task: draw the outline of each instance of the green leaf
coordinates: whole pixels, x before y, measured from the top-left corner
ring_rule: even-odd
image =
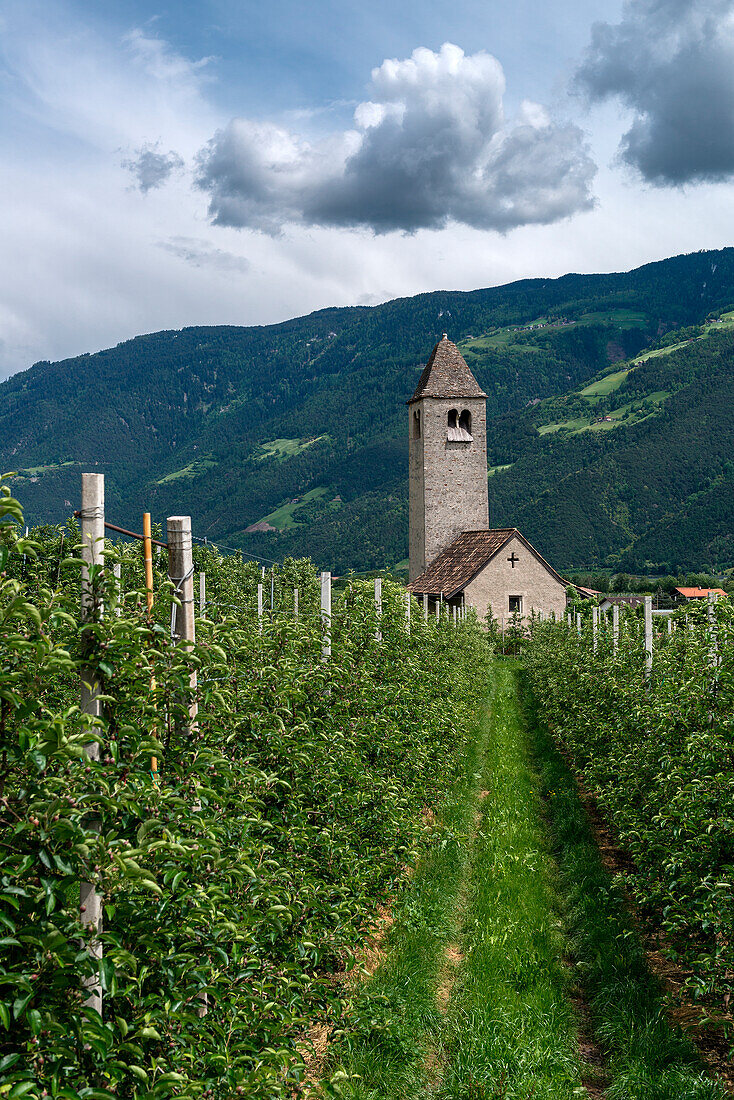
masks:
[[[45,771],[47,763],[47,759],[44,754],[37,750],[33,750],[27,754],[31,760],[35,765],[37,769],[41,773]]]
[[[112,989],[115,979],[115,967],[112,961],[108,958],[102,958],[100,961],[100,976],[102,989],[106,992]]]
[[[13,1004],[13,1017],[17,1020],[22,1016],[28,1004],[31,1000],[33,996],[32,991],[24,996],[20,996],[16,998]]]
[[[15,1098],[21,1097],[32,1091],[37,1089],[37,1083],[33,1080],[25,1080],[17,1083],[8,1094],[9,1100],[15,1100]]]
[[[136,1035],[142,1038],[151,1038],[161,1041],[161,1036],[155,1028],[148,1026],[140,1029],[136,1032]]]

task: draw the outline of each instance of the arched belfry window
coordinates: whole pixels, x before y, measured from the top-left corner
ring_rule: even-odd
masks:
[[[452,409],[448,412],[447,435],[447,440],[451,442],[473,442],[473,437],[471,431],[471,413],[467,410],[463,410],[460,415],[457,409]]]
[[[414,410],[413,415],[413,438],[418,440],[421,436],[421,423],[420,410]]]

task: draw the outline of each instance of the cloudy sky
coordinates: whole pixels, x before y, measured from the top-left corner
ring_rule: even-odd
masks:
[[[379,0],[192,0],[182,3],[141,0],[0,0],[0,378],[36,362],[97,350],[139,333],[194,324],[264,324],[330,305],[371,303],[436,288],[474,289],[528,276],[625,269],[675,253],[734,244],[734,0]]]

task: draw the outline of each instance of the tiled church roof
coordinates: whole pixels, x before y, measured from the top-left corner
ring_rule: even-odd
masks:
[[[415,391],[408,404],[425,397],[446,398],[486,398],[486,394],[481,389],[456,345],[444,334],[442,338],[435,346],[422,373]]]
[[[563,585],[568,584],[537,552],[516,528],[462,532],[445,550],[441,552],[421,575],[408,585],[408,590],[417,595],[427,594],[437,596],[441,594],[448,599],[463,589],[515,535],[534,556]]]
[[[420,576],[408,586],[409,590],[421,594],[425,592],[434,595],[443,593],[446,598],[463,589],[466,585],[509,540],[515,533],[515,529],[502,529],[498,530],[474,531],[463,532],[443,551],[434,560]]]

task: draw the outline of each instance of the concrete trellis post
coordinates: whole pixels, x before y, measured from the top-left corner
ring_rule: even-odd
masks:
[[[457,613],[458,609],[455,603],[452,607],[452,616],[453,626],[456,627],[458,619]]]
[[[592,609],[592,645],[593,651],[596,655],[598,644],[598,629],[599,625],[598,621],[599,613],[598,607],[594,606]]]
[[[259,634],[262,634],[263,630],[263,586],[262,582],[259,582],[257,588],[257,605],[258,627]]]
[[[716,624],[716,606],[717,594],[710,591],[708,595],[707,617],[709,638],[709,658],[711,667],[716,669],[719,663]]]
[[[423,604],[423,609],[424,621],[428,622],[429,611],[428,594],[424,593],[422,598]]]
[[[567,623],[569,630],[572,626],[572,614],[569,610],[566,615]]]
[[[652,618],[652,595],[646,595],[644,599],[644,644],[646,653],[645,664],[645,669],[647,678],[651,675],[653,664],[653,641]]]
[[[199,611],[200,617],[203,617],[205,613],[206,601],[206,576],[205,572],[201,571],[199,573]]]
[[[673,621],[672,616],[667,616],[666,623],[667,634],[669,638],[672,636],[673,630]]]
[[[374,579],[374,593],[376,620],[375,635],[375,640],[379,643],[382,639],[381,623],[382,617],[382,579],[378,577]]]
[[[441,599],[436,601],[435,610],[436,619],[437,625],[440,621],[441,610],[442,596]]]
[[[81,526],[82,558],[81,599],[81,622],[91,622],[99,617],[101,610],[95,599],[95,587],[90,573],[91,569],[103,565],[104,535],[104,474],[82,474]],[[101,933],[103,918],[102,897],[92,883],[81,881],[80,886],[80,916],[83,927],[93,933]],[[101,717],[100,684],[94,668],[85,665],[80,672],[80,710],[94,719]],[[87,991],[85,1006],[102,1014],[102,992],[99,975],[84,979],[84,984]],[[93,938],[87,948],[92,959],[102,959],[103,947],[99,939]],[[90,760],[99,761],[101,747],[95,742],[88,742],[83,749]],[[97,819],[89,823],[91,828],[99,832],[102,823]]]
[[[331,616],[332,612],[331,605],[331,572],[321,572],[321,609],[322,631],[322,658],[326,659],[331,657]]]
[[[167,518],[168,548],[168,575],[174,586],[174,591],[180,602],[180,606],[173,604],[171,631],[174,640],[185,642],[190,648],[196,641],[194,609],[193,550],[190,516],[180,516]],[[179,731],[188,736],[194,728],[198,712],[198,705],[194,696],[189,704],[189,721],[182,724]],[[190,672],[190,689],[195,693],[197,682],[196,670]]]
[[[180,605],[172,604],[171,636],[174,640],[185,643],[188,649],[193,647],[196,639],[195,620],[194,573],[192,530],[190,515],[167,518],[168,554],[168,575],[174,586],[174,593],[180,601]],[[188,737],[195,731],[198,712],[198,704],[196,698],[197,674],[193,669],[189,676],[189,684],[192,694],[188,707],[188,719],[177,722],[176,727],[178,733]],[[208,1013],[208,994],[202,991],[198,996],[197,1016],[202,1018]]]
[[[113,573],[115,580],[115,593],[114,604],[116,617],[120,617],[122,612],[121,599],[122,595],[121,588],[121,563],[119,562],[113,564]]]
[[[581,614],[577,612],[576,615],[576,622],[577,632],[580,637],[582,630],[582,618]]]
[[[619,605],[615,604],[612,607],[612,622],[613,644],[613,652],[617,653],[619,646]]]
[[[299,617],[299,591],[296,587],[293,592],[294,618],[297,621]]]
[[[407,634],[410,634],[411,626],[411,594],[407,590],[404,595],[405,603],[405,617]]]

